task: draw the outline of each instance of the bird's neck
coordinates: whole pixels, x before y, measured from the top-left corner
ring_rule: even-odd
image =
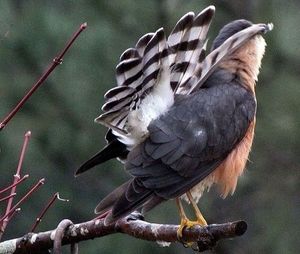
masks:
[[[237,58],[231,58],[233,59],[228,59],[227,61],[220,65],[220,68],[224,69],[229,72],[233,74],[234,74],[236,81],[247,89],[255,93],[255,84],[257,79],[257,75],[255,71],[250,65],[245,62]]]
[[[266,44],[263,38],[260,36],[252,39],[248,42],[242,47],[234,53],[225,61],[219,67],[225,69],[228,71],[235,74],[237,78],[241,85],[255,93],[255,86],[259,72],[260,67],[262,58],[264,54]]]

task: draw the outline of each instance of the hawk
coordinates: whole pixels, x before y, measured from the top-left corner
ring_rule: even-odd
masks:
[[[223,198],[235,191],[238,179],[242,173],[248,158],[254,134],[256,107],[255,86],[266,44],[262,35],[273,29],[271,24],[255,24],[243,19],[233,21],[223,27],[213,42],[209,53],[206,52],[208,30],[215,12],[215,6],[209,6],[197,15],[192,12],[187,13],[177,23],[167,38],[162,27],[154,33],[149,33],[141,37],[134,47],[124,51],[116,68],[117,86],[109,90],[104,96],[106,101],[102,108],[104,113],[94,120],[109,128],[106,138],[107,144],[102,150],[85,163],[77,170],[76,175],[110,159],[117,158],[123,162],[125,169],[133,178],[116,189],[100,202],[94,212],[105,215],[105,224],[109,224],[138,209],[143,213],[148,211],[166,200],[175,199],[178,205],[181,217],[181,226],[177,236],[182,236],[182,228],[196,224],[207,225],[196,204],[204,191],[214,184],[219,185]],[[196,221],[189,221],[184,212],[181,202],[182,198],[192,204],[197,217]]]

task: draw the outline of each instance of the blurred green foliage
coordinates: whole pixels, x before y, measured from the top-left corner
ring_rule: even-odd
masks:
[[[273,22],[276,28],[266,36],[268,45],[257,87],[258,106],[256,136],[252,154],[245,173],[240,180],[235,196],[222,200],[215,191],[205,194],[199,204],[210,223],[224,222],[232,220],[245,219],[250,227],[244,236],[233,241],[223,241],[216,249],[216,253],[264,253],[283,254],[298,253],[299,246],[300,204],[300,162],[299,158],[300,146],[300,52],[299,48],[300,34],[300,2],[296,0],[208,1],[187,0],[143,1],[126,0],[78,1],[46,1],[2,0],[0,6],[0,118],[4,117],[37,79],[66,41],[82,22],[87,21],[89,26],[75,43],[61,65],[0,134],[0,186],[6,186],[12,179],[17,163],[24,133],[28,130],[32,130],[32,137],[22,172],[30,174],[30,178],[17,189],[19,198],[39,178],[46,177],[46,184],[22,206],[22,212],[15,217],[6,231],[5,239],[16,237],[28,232],[37,215],[53,193],[59,191],[62,197],[70,199],[69,203],[57,202],[37,230],[48,230],[54,228],[62,218],[68,218],[76,222],[84,221],[93,217],[93,210],[98,201],[128,177],[118,161],[111,161],[76,179],[72,175],[80,164],[104,145],[105,128],[93,123],[93,119],[100,114],[104,91],[115,85],[114,69],[123,50],[135,44],[139,37],[162,26],[169,31],[181,15],[189,11],[199,12],[209,4],[215,4],[217,12],[209,35],[211,41],[222,26],[233,19],[246,18],[256,22]],[[190,252],[177,243],[168,248],[160,248],[156,244],[134,239],[124,235],[113,235],[79,244],[83,253],[166,253],[184,253]],[[164,223],[178,223],[178,217],[174,202],[170,201],[148,213],[147,220]]]

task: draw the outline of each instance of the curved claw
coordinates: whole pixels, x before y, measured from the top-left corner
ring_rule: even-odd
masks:
[[[182,243],[184,246],[185,247],[191,247],[196,243],[192,242],[186,242],[182,239],[183,235],[183,230],[186,228],[192,228],[194,226],[200,226],[202,227],[208,225],[205,223],[203,223],[203,220],[200,220],[192,221],[186,218],[182,218],[181,221],[180,225],[177,231],[177,237],[178,241]]]
[[[176,199],[177,206],[178,206],[181,219],[180,225],[177,231],[177,238],[179,242],[184,243],[182,244],[186,247],[191,247],[196,243],[192,242],[187,242],[183,241],[182,236],[183,238],[183,232],[184,228],[190,228],[196,225],[200,226],[202,227],[207,225],[207,223],[196,204],[190,192],[188,192],[186,193],[194,209],[197,219],[196,221],[192,221],[188,219],[185,213],[181,202],[179,198]]]

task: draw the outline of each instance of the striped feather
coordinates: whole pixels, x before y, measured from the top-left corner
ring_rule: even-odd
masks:
[[[185,14],[177,23],[169,36],[167,41],[170,51],[169,59],[171,67],[175,62],[175,59],[183,41],[183,38],[186,33],[192,26],[195,14],[192,12],[188,12],[190,13]]]
[[[215,11],[215,9],[213,6],[209,6],[201,12],[195,17],[193,13],[188,13],[178,22],[173,31],[169,37],[171,41],[177,43],[170,46],[172,49],[173,55],[175,55],[174,61],[175,65],[172,72],[171,77],[172,87],[175,87],[175,91],[177,94],[177,89],[193,74],[194,70],[199,62],[199,56],[205,51],[204,47],[208,30]],[[179,71],[177,71],[178,67],[176,66],[180,66]],[[181,28],[181,33],[177,30]]]
[[[143,82],[142,80],[141,86],[140,97],[145,97],[145,92],[149,93],[151,88],[156,84],[160,84],[157,82],[157,78],[160,71],[163,68],[161,62],[163,58],[168,56],[164,56],[164,55],[167,50],[166,38],[165,37],[164,31],[161,27],[155,34],[150,41],[145,49],[143,60]]]
[[[135,46],[139,54],[139,56],[143,56],[144,54],[145,49],[147,45],[151,39],[154,35],[154,33],[148,33],[146,34],[140,38],[136,44],[136,46]]]

